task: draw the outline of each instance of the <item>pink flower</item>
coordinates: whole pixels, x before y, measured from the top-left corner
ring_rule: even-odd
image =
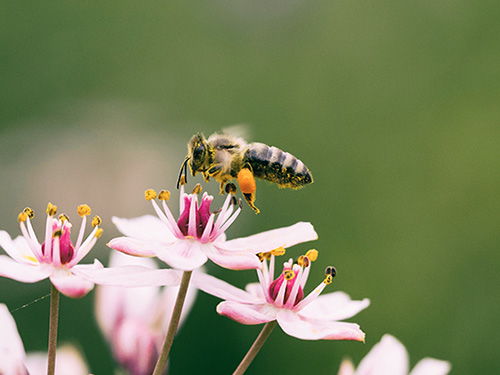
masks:
[[[284,248],[268,252],[258,254],[262,260],[262,267],[256,271],[260,282],[248,284],[244,291],[212,276],[201,274],[194,277],[195,284],[199,289],[225,300],[217,306],[217,312],[243,324],[260,324],[276,320],[283,330],[289,335],[306,340],[326,339],[331,340],[353,340],[364,341],[365,335],[357,324],[339,321],[353,316],[369,305],[369,300],[353,301],[344,292],[336,292],[318,296],[322,291],[332,280],[335,275],[335,270],[332,266],[327,268],[324,281],[305,297],[304,290],[312,262],[317,259],[318,251],[310,250],[304,255],[298,258],[296,263],[291,259],[283,264],[283,270],[278,277],[274,280],[274,269],[275,255],[280,255],[284,253]],[[269,266],[266,260],[270,260]]]
[[[125,288],[105,286],[99,286],[97,290],[96,299],[96,315],[100,327],[111,346],[114,356],[118,363],[132,375],[148,375],[152,373],[162,345],[178,291],[178,287],[166,287],[162,289],[157,287],[135,288]],[[154,262],[150,259],[133,257],[114,252],[111,257],[110,265],[114,267],[126,265],[135,265],[155,268]],[[187,315],[194,302],[196,291],[195,287],[189,287],[181,319],[181,324]]]
[[[104,269],[97,260],[92,265],[77,265],[90,251],[103,231],[100,227],[101,219],[96,215],[92,220],[93,231],[84,239],[87,217],[91,212],[90,207],[86,205],[80,205],[77,210],[82,219],[76,243],[72,243],[71,234],[72,225],[67,216],[63,214],[56,219],[57,207],[50,203],[47,207],[47,216],[44,241],[40,243],[32,227],[31,220],[34,216],[34,212],[29,208],[24,209],[18,216],[22,235],[13,240],[6,231],[0,231],[0,245],[9,256],[0,255],[0,276],[6,277],[22,282],[31,283],[50,278],[51,283],[64,295],[75,298],[84,296],[92,289],[95,283],[135,286],[157,284],[179,284],[179,275],[171,270],[163,270],[153,271],[143,268]]]
[[[147,257],[155,256],[174,268],[188,271],[200,267],[209,259],[222,267],[236,270],[258,268],[260,264],[259,260],[255,255],[258,251],[270,250],[280,246],[291,246],[298,243],[316,239],[317,235],[310,223],[298,223],[289,227],[273,230],[249,237],[226,241],[225,232],[239,215],[241,208],[236,206],[233,194],[228,195],[221,209],[215,212],[211,211],[212,196],[204,193],[199,201],[197,193],[185,194],[181,185],[180,202],[180,214],[177,221],[174,217],[166,203],[170,196],[169,191],[162,191],[157,195],[155,191],[150,189],[145,192],[146,199],[151,201],[158,217],[148,215],[132,219],[113,218],[113,222],[126,237],[119,237],[112,240],[107,246],[131,255]],[[155,200],[157,196],[162,204],[162,209]],[[198,192],[202,189],[197,187],[194,191]]]
[[[408,375],[409,368],[409,361],[408,354],[404,346],[394,337],[386,334],[382,338],[380,342],[376,344],[360,363],[356,370],[350,360],[344,360],[340,368],[338,375]],[[428,358],[423,358],[412,370],[409,375],[447,375],[451,368],[450,362]]]
[[[23,344],[18,332],[15,321],[5,305],[0,303],[0,374],[5,375],[38,375],[45,374],[47,369],[47,357],[46,353],[33,353],[26,355]],[[84,361],[81,357],[77,350],[70,346],[64,346],[57,350],[56,369],[56,374],[63,375],[71,374],[74,375],[88,375],[88,369]]]

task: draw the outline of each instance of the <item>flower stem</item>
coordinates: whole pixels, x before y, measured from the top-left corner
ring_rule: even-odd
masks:
[[[54,375],[55,371],[56,357],[57,340],[58,326],[59,306],[59,302],[60,296],[59,292],[51,283],[50,304],[49,329],[48,348],[48,362],[47,375]]]
[[[167,362],[169,355],[179,323],[181,314],[185,299],[192,272],[193,271],[184,271],[182,277],[171,318],[162,350],[155,367],[153,375],[162,375],[165,373]]]
[[[252,362],[263,346],[265,342],[269,336],[276,325],[276,321],[272,321],[265,324],[258,336],[248,351],[243,359],[240,363],[237,368],[233,373],[233,375],[241,375],[245,373],[245,372]]]

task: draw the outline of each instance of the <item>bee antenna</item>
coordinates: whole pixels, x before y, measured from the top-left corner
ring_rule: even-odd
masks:
[[[189,156],[185,158],[185,159],[181,165],[181,166],[178,177],[177,183],[176,186],[178,190],[179,188],[182,177],[184,177],[184,181],[187,182],[187,164],[190,159],[190,157]]]

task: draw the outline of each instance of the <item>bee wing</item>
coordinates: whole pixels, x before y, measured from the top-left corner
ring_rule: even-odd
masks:
[[[250,129],[250,125],[246,124],[235,124],[230,126],[222,128],[222,133],[240,138],[247,140],[250,139],[251,132]]]

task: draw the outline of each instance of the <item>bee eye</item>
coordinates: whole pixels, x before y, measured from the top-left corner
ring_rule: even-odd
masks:
[[[194,158],[198,158],[202,157],[205,151],[205,148],[202,143],[194,148],[193,153]]]

